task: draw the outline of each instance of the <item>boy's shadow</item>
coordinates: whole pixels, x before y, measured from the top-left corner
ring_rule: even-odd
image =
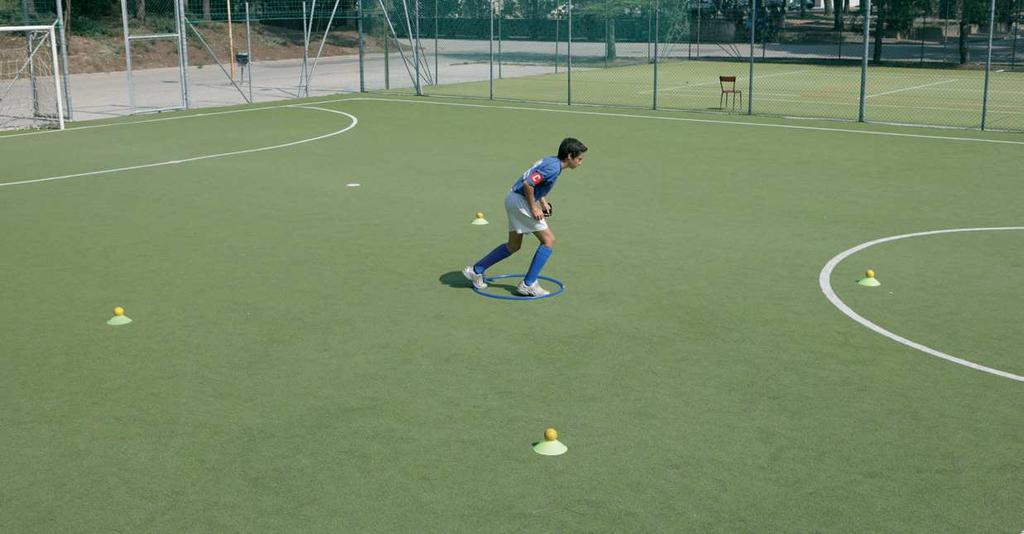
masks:
[[[448,287],[461,289],[472,288],[472,283],[464,277],[461,271],[451,271],[443,274],[438,278],[440,282]],[[505,290],[510,294],[519,296],[516,290],[516,283],[504,282],[505,278],[498,281],[488,282],[489,288],[500,288]],[[506,280],[515,280],[514,278]]]

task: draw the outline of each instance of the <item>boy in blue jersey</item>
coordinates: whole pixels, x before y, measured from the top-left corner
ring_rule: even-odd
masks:
[[[517,285],[517,292],[524,296],[541,297],[550,293],[538,283],[540,271],[552,253],[555,238],[544,217],[551,213],[551,206],[546,198],[563,169],[574,169],[580,166],[588,149],[582,142],[573,138],[566,138],[560,144],[557,156],[547,157],[533,164],[514,184],[504,200],[509,222],[508,243],[502,243],[475,264],[464,269],[463,274],[478,290],[488,287],[483,277],[486,269],[516,252],[521,248],[523,233],[533,233],[540,242],[525,278]]]

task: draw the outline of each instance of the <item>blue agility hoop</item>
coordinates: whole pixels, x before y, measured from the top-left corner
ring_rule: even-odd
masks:
[[[557,290],[541,297],[524,296],[504,295],[491,293],[472,287],[476,293],[486,297],[505,300],[529,301],[538,300],[557,296],[565,291],[565,285],[560,281],[550,277],[542,276],[538,276],[538,279],[546,280],[558,286]],[[497,279],[512,278],[525,278],[526,274],[502,274],[504,275],[485,276],[484,281],[490,283]]]

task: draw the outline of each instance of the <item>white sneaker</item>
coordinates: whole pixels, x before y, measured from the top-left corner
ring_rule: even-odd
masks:
[[[484,280],[484,276],[481,274],[477,274],[473,266],[468,266],[463,269],[462,273],[466,278],[472,282],[473,286],[477,289],[484,289],[488,287],[487,283]]]
[[[535,281],[532,285],[526,286],[525,281],[521,281],[516,288],[518,293],[525,296],[541,297],[549,295],[549,291],[540,286],[539,281]]]

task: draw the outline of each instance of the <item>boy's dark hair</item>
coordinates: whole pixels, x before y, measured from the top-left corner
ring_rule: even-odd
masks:
[[[558,159],[565,160],[570,157],[574,158],[588,151],[588,149],[584,144],[577,139],[569,137],[564,139],[561,143],[558,150]]]

